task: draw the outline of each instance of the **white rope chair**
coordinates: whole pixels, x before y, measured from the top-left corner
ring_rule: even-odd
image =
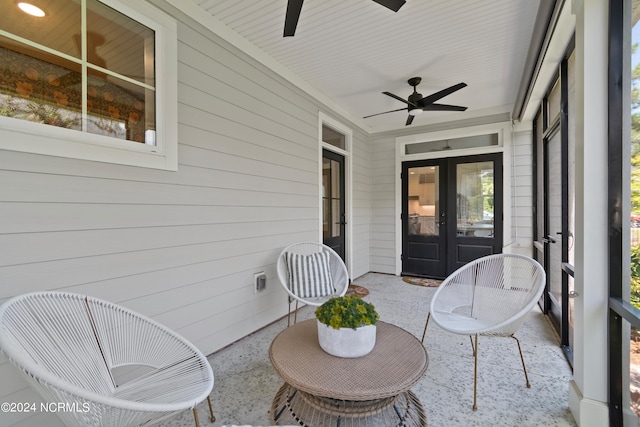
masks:
[[[291,305],[292,301],[296,300],[296,305],[294,317],[294,323],[296,323],[299,302],[313,306],[319,306],[332,297],[343,296],[347,292],[349,283],[349,276],[344,262],[334,250],[324,244],[313,242],[299,242],[288,246],[282,251],[278,259],[277,266],[278,278],[289,296],[289,302],[288,323],[290,323]],[[318,286],[320,290],[310,291],[302,295],[299,288],[293,284],[297,276],[305,276],[301,281],[305,280],[308,287],[314,288],[322,278],[322,274],[313,274],[318,270],[318,265],[304,264],[306,260],[297,260],[302,267],[296,271],[296,265],[291,260],[292,254],[302,257],[307,257],[316,254],[323,254],[322,260],[326,261],[330,278],[330,288]]]
[[[187,409],[192,409],[197,427],[199,423],[196,405],[207,398],[212,422],[214,418],[209,397],[214,381],[212,370],[205,356],[191,344],[169,329],[152,320],[125,308],[102,300],[78,294],[55,292],[36,292],[15,297],[0,305],[0,349],[19,370],[47,403],[68,404],[73,410],[55,412],[67,426],[137,426],[150,424]]]
[[[519,351],[527,387],[530,385],[519,340],[514,336],[542,294],[546,280],[544,269],[539,263],[530,258],[514,254],[495,254],[478,259],[464,266],[445,279],[433,296],[422,339],[424,341],[430,317],[441,327],[447,331],[457,334],[475,336],[475,344],[471,338],[474,361],[474,395],[473,410],[477,410],[476,398],[477,388],[478,336],[511,337],[515,339]]]

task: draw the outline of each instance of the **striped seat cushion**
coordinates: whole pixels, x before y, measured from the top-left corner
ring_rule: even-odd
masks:
[[[319,252],[308,255],[303,255],[287,252],[285,257],[288,273],[288,285],[292,293],[302,298],[311,298],[331,295],[335,293],[329,264],[330,254],[326,252]]]

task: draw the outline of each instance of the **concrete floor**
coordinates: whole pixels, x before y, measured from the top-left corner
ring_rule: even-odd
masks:
[[[478,411],[472,411],[473,385],[473,355],[468,337],[447,333],[432,322],[429,326],[425,344],[430,359],[426,375],[412,388],[424,407],[430,427],[458,427],[489,426],[512,427],[577,426],[568,408],[568,388],[572,373],[549,323],[536,308],[516,335],[521,341],[531,387],[526,388],[516,343],[510,338],[480,338],[479,349]],[[215,384],[211,396],[217,421],[209,423],[206,402],[198,406],[202,426],[246,425],[262,426],[271,425],[270,412],[271,403],[282,382],[270,364],[268,354],[269,345],[276,335],[287,326],[285,318],[210,356],[209,360],[214,370]],[[374,304],[383,321],[402,327],[421,339],[430,300],[436,289],[407,284],[399,277],[383,274],[369,273],[354,280],[355,284],[366,287],[370,292],[364,299]],[[163,427],[186,427],[195,425],[190,410],[176,416],[159,424]],[[299,320],[313,317],[313,307],[303,307],[298,316]]]

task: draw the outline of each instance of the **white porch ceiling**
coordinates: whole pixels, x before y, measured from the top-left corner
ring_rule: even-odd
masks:
[[[192,0],[214,18],[245,39],[307,84],[334,102],[358,124],[371,132],[405,128],[407,111],[395,112],[362,120],[363,116],[406,107],[403,103],[381,93],[386,90],[406,99],[413,91],[406,81],[415,75],[423,78],[417,90],[425,96],[463,81],[469,85],[437,102],[465,106],[469,109],[464,112],[426,112],[415,117],[412,127],[439,122],[511,111],[519,85],[540,0],[410,0],[396,13],[370,0],[305,0],[295,36],[283,38],[283,31],[287,0]]]

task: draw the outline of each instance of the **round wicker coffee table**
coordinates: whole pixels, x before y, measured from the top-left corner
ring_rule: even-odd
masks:
[[[428,363],[427,352],[421,343],[410,333],[396,326],[378,321],[376,343],[372,352],[365,356],[351,359],[335,357],[324,352],[318,344],[316,319],[311,319],[289,327],[279,334],[272,343],[269,351],[271,363],[276,371],[285,381],[273,400],[271,411],[271,417],[274,424],[297,424],[310,427],[327,426],[426,426],[427,422],[424,410],[418,398],[410,390],[425,374]]]

